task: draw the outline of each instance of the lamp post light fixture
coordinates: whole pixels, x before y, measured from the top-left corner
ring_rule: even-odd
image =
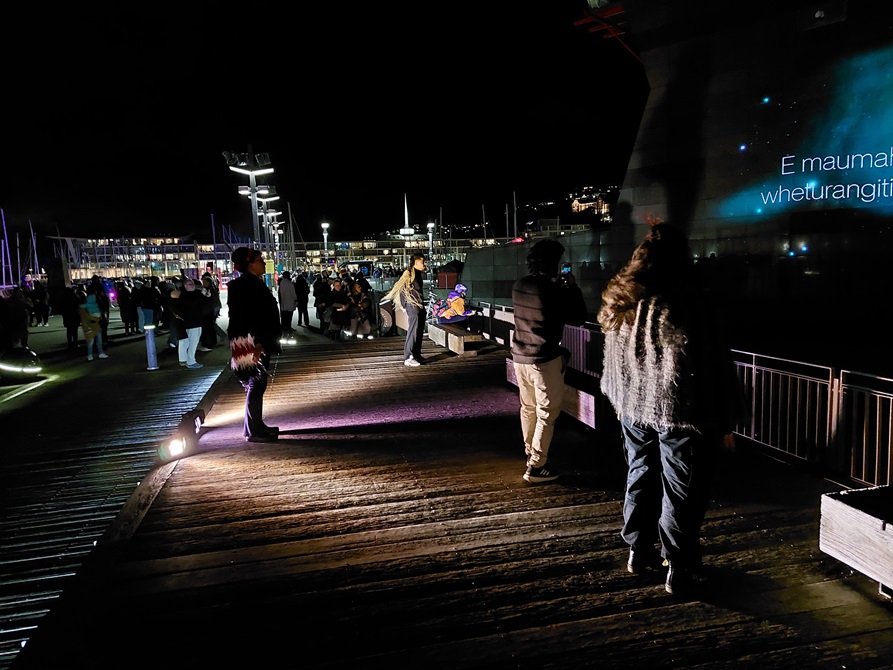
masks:
[[[276,192],[275,187],[269,187],[263,197],[257,197],[257,201],[261,204],[261,209],[263,216],[263,228],[265,245],[265,249],[269,255],[271,248],[270,239],[268,229],[270,223],[269,218],[274,211],[268,208],[268,203],[280,199]],[[263,194],[258,193],[259,196]],[[279,214],[279,212],[274,213]]]
[[[255,248],[259,248],[260,230],[258,214],[258,202],[257,197],[259,188],[256,181],[256,177],[270,174],[274,172],[269,159],[269,155],[265,153],[259,154],[254,154],[249,144],[248,153],[238,154],[228,151],[222,152],[230,170],[249,177],[248,195],[251,197],[253,228]],[[240,187],[240,193],[244,192]]]
[[[330,224],[326,222],[322,222],[321,227],[323,232],[324,240],[324,256],[321,265],[327,265],[328,251],[328,231]],[[327,268],[321,267],[321,270]]]
[[[407,246],[408,248],[409,241],[415,233],[414,228],[407,226],[400,229],[400,234],[404,236],[405,240],[404,249],[404,268],[406,268],[408,263]]]
[[[427,225],[428,236],[429,246],[429,262],[433,263],[433,240],[435,228],[435,223],[430,221]]]
[[[274,219],[270,221],[270,226],[273,234],[274,248],[274,264],[278,267],[279,263],[280,249],[280,236],[283,223]]]
[[[276,210],[265,210],[265,216],[268,229],[272,235],[272,251],[271,255],[275,267],[278,269],[280,252],[280,234],[283,223],[276,218],[283,213]]]

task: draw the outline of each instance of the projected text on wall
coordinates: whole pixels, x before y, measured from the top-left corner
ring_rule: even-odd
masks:
[[[792,81],[779,88],[776,101],[768,95],[753,103],[749,130],[742,135],[750,139],[737,147],[737,157],[729,165],[739,164],[739,175],[760,175],[733,193],[712,200],[712,216],[743,221],[776,216],[790,212],[841,209],[864,210],[866,214],[888,216],[893,208],[893,47],[886,47],[881,50],[841,59],[829,70],[813,72],[808,82]]]
[[[763,205],[792,203],[814,201],[858,201],[862,203],[872,203],[879,199],[888,199],[893,197],[893,179],[886,177],[879,178],[872,182],[857,182],[847,181],[846,177],[850,170],[859,171],[893,167],[893,146],[889,150],[875,153],[856,153],[843,156],[834,156],[798,158],[794,155],[785,155],[780,162],[780,174],[784,176],[800,174],[807,180],[800,186],[791,188],[779,184],[776,190],[761,191],[760,196]],[[825,179],[830,178],[837,181],[824,182],[812,179],[818,173]]]

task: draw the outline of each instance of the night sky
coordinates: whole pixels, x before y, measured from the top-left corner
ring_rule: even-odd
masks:
[[[236,189],[249,181],[227,169],[222,151],[268,153],[276,171],[268,178],[282,198],[275,204],[287,221],[289,209],[303,239],[321,239],[320,221],[331,222],[330,240],[348,239],[403,226],[405,193],[412,225],[442,217],[447,224],[479,223],[485,215],[498,235],[505,231],[505,206],[553,200],[587,185],[620,183],[638,124],[646,87],[640,65],[623,46],[573,25],[584,16],[582,0],[543,3],[414,3],[411,11],[385,3],[361,5],[363,12],[351,12],[349,3],[309,3],[287,10],[257,2],[234,11],[134,4],[107,11],[80,4],[59,9],[19,10],[0,30],[8,74],[2,101],[4,124],[0,200],[10,232],[32,224],[39,234],[86,235],[196,234],[209,241],[212,222],[247,236],[251,230],[250,204]]]

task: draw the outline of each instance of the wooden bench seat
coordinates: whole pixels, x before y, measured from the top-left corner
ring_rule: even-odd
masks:
[[[484,345],[489,343],[481,333],[466,329],[467,322],[453,324],[428,323],[428,336],[434,343],[449,349],[460,356],[477,355]]]

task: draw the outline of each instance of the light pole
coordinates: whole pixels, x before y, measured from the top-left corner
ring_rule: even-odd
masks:
[[[430,221],[427,225],[428,236],[429,246],[429,262],[431,262],[433,267],[433,239],[435,228],[435,223]]]
[[[265,219],[272,238],[271,251],[270,255],[274,261],[274,265],[278,270],[280,243],[279,237],[282,224],[277,217],[282,213],[277,210],[268,210],[265,205]]]
[[[264,217],[264,237],[267,242],[267,251],[270,251],[268,227],[270,223],[269,217],[273,212],[273,210],[268,210],[267,203],[280,199],[276,192],[275,187],[268,187],[266,194],[258,192],[258,195],[263,195],[266,197],[257,197],[257,201],[261,203]]]
[[[323,232],[324,240],[324,253],[323,262],[321,262],[321,266],[326,263],[327,266],[328,248],[328,231],[330,224],[326,222],[322,222],[321,227]],[[326,268],[321,267],[321,270]]]
[[[404,236],[405,240],[404,247],[404,269],[408,267],[408,263],[407,250],[409,241],[415,232],[414,228],[407,226],[400,229],[400,234]]]
[[[251,198],[254,242],[255,248],[259,248],[260,232],[258,213],[257,196],[259,188],[256,181],[256,177],[273,173],[274,169],[270,165],[269,155],[265,153],[255,155],[252,151],[251,145],[248,145],[248,153],[238,154],[228,151],[222,153],[231,171],[249,176],[249,185],[247,193]],[[240,186],[240,193],[244,192]]]

